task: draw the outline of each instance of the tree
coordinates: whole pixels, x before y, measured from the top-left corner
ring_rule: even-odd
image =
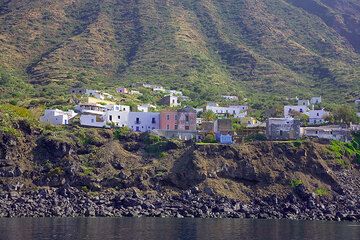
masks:
[[[290,115],[296,119],[300,120],[302,125],[307,125],[307,124],[309,120],[309,116],[305,114],[295,111],[291,111]]]
[[[335,110],[333,114],[334,116],[335,123],[343,123],[348,124],[353,123],[357,123],[359,122],[359,118],[356,113],[355,109],[347,105],[342,105],[338,107]]]
[[[208,121],[213,121],[217,119],[217,115],[213,112],[209,110],[208,110],[204,112],[203,111],[202,116],[203,120]]]

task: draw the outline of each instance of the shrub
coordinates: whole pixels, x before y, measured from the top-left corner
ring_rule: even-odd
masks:
[[[297,186],[303,185],[303,183],[301,179],[292,179],[290,183],[291,187],[294,188],[299,187]]]
[[[144,142],[147,144],[153,144],[157,143],[161,141],[161,137],[153,134],[146,134],[144,138]]]
[[[88,191],[89,193],[89,188],[86,186],[82,186],[81,189],[82,191],[87,193]]]
[[[123,140],[129,137],[132,131],[129,127],[123,127],[116,129],[114,132],[114,138],[119,140]]]
[[[214,135],[214,133],[210,133],[206,135],[203,141],[205,143],[216,143],[215,133]]]
[[[328,189],[326,188],[318,188],[315,190],[315,194],[319,196],[328,196],[330,193]]]

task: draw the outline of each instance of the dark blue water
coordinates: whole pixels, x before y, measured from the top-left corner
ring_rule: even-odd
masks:
[[[360,224],[311,221],[286,221],[264,220],[217,219],[170,219],[148,218],[80,218],[70,219],[44,218],[42,219],[0,219],[0,240],[27,240],[36,239],[43,240],[47,239],[56,240],[74,240],[78,239],[91,240],[124,239],[154,239],[158,240],[171,239],[242,239],[249,240],[262,239],[269,240],[273,239],[280,240],[318,240],[322,239],[327,240],[360,240]]]

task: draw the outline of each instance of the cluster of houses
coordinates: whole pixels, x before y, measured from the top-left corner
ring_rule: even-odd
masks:
[[[266,135],[269,140],[296,140],[304,137],[344,141],[346,142],[351,140],[353,131],[354,132],[360,131],[360,125],[356,125],[350,124],[350,126],[344,125],[325,125],[330,112],[326,111],[323,109],[315,109],[322,101],[321,97],[314,97],[309,100],[298,100],[298,105],[284,106],[284,118],[268,118],[266,125]],[[293,117],[299,114],[307,115],[309,127],[301,127],[301,121],[297,118]]]
[[[214,134],[215,138],[218,142],[228,144],[233,142],[236,135],[233,130],[233,120],[249,128],[266,128],[266,135],[268,140],[284,140],[299,139],[303,137],[313,137],[346,141],[351,140],[351,131],[359,131],[360,127],[353,125],[349,128],[345,128],[340,126],[323,126],[329,113],[323,109],[315,109],[322,101],[321,97],[315,97],[309,100],[298,100],[298,104],[293,106],[284,106],[284,118],[269,118],[266,123],[262,123],[253,118],[248,116],[248,106],[242,105],[219,106],[217,103],[209,102],[202,108],[182,107],[180,102],[183,95],[181,91],[171,90],[167,90],[160,86],[145,84],[141,87],[150,88],[154,91],[159,91],[168,94],[159,103],[170,108],[156,112],[156,106],[149,104],[138,105],[137,109],[133,109],[129,106],[116,104],[112,95],[97,90],[79,89],[71,89],[69,93],[79,95],[86,95],[87,99],[76,106],[74,110],[66,111],[62,111],[57,109],[51,110],[46,110],[40,120],[49,124],[64,125],[69,124],[72,119],[79,115],[80,125],[86,127],[106,128],[113,127],[127,127],[136,132],[152,132],[160,136],[168,138],[175,138],[183,140],[195,139],[200,142],[210,133]],[[304,114],[308,116],[309,123],[313,127],[301,127],[301,122],[293,115]],[[207,121],[199,117],[204,111],[210,111],[217,115],[217,120]],[[120,94],[142,94],[139,92],[130,90],[126,88],[119,88],[115,90]],[[222,96],[227,100],[236,100],[237,96]]]

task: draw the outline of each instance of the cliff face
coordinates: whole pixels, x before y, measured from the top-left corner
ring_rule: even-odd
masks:
[[[210,145],[197,145],[181,143],[175,141],[156,143],[149,143],[145,135],[132,135],[121,141],[115,139],[111,130],[81,130],[81,138],[76,137],[78,133],[65,134],[61,132],[63,137],[59,137],[60,132],[47,133],[32,129],[24,123],[19,123],[22,137],[14,137],[8,134],[0,133],[0,181],[2,190],[21,190],[48,187],[61,187],[65,185],[69,185],[85,191],[101,192],[109,189],[123,191],[127,189],[138,189],[142,192],[166,193],[171,195],[194,188],[209,195],[219,195],[245,201],[249,201],[257,197],[269,196],[275,193],[280,197],[284,197],[295,190],[300,185],[304,186],[309,193],[316,193],[321,190],[325,197],[330,197],[334,194],[344,194],[348,191],[350,183],[352,193],[358,193],[360,188],[354,179],[359,176],[359,167],[349,159],[347,165],[342,167],[338,164],[336,158],[328,149],[327,145],[313,142],[258,142],[232,146]],[[161,150],[161,154],[153,154],[155,147]],[[73,132],[80,131],[73,128]]]

